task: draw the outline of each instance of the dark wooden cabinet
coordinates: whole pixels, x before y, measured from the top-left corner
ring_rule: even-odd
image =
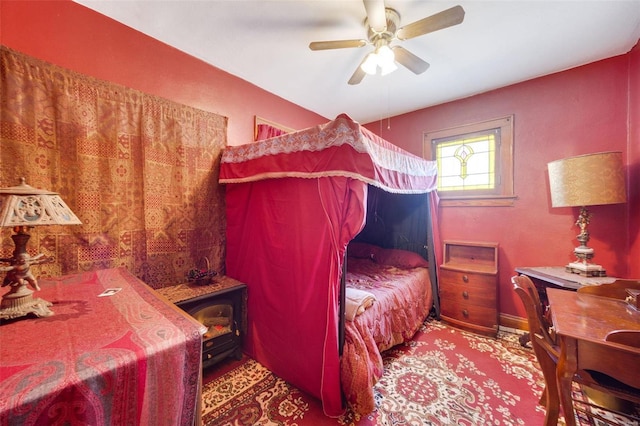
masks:
[[[498,243],[460,241],[444,241],[444,260],[440,268],[440,279],[439,283],[440,291],[441,317],[446,322],[465,329],[483,334],[496,336],[498,329],[498,283],[497,279],[498,267]]]
[[[225,276],[216,276],[212,283],[205,285],[197,285],[193,283],[188,283],[162,288],[157,291],[205,326],[206,330],[203,335],[203,349],[202,354],[203,368],[213,365],[230,356],[240,359],[242,355],[242,340],[246,332],[246,301],[247,295],[246,284]]]

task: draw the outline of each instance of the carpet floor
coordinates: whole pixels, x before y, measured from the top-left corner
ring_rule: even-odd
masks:
[[[368,415],[359,416],[348,410],[340,418],[328,418],[323,413],[320,401],[300,391],[282,380],[254,360],[246,357],[239,361],[229,360],[205,370],[203,380],[203,424],[207,426],[243,425],[355,425],[359,426],[378,425],[542,425],[544,418],[544,409],[537,403],[545,383],[532,350],[519,344],[517,334],[500,332],[497,338],[485,337],[459,330],[429,317],[410,342],[391,349],[383,354],[385,369],[384,375],[375,386],[376,409]],[[590,424],[586,419],[579,419],[581,426]]]

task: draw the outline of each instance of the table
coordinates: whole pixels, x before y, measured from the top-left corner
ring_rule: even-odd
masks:
[[[575,291],[581,287],[587,285],[591,285],[606,284],[614,282],[617,278],[609,277],[585,277],[567,272],[563,266],[540,266],[538,267],[516,267],[515,271],[520,274],[528,276],[532,280],[538,291],[540,300],[546,309],[548,305],[546,290],[548,288],[557,288],[571,291]],[[526,346],[530,339],[529,333],[525,333],[519,339],[521,345]]]
[[[225,275],[218,275],[213,278],[210,284],[202,285],[198,285],[192,282],[168,285],[155,291],[160,294],[174,304],[179,304],[186,301],[194,301],[204,299],[213,294],[224,294],[239,289],[246,290],[246,284]]]
[[[585,277],[577,274],[573,274],[565,271],[565,267],[561,266],[542,266],[538,267],[516,267],[515,271],[523,275],[530,277],[537,287],[544,289],[548,287],[555,288],[561,288],[571,290],[576,290],[583,286],[590,285],[608,284],[614,282],[618,278],[610,277]]]
[[[0,323],[0,425],[89,424],[100,425],[117,424],[192,425],[199,422],[199,411],[201,367],[201,330],[202,326],[123,268],[115,268],[40,280],[38,296],[52,303],[53,316],[41,318],[27,318]],[[97,296],[109,288],[121,288],[110,296]]]
[[[547,295],[553,324],[560,344],[561,350],[556,372],[561,404],[565,414],[565,419],[568,426],[575,425],[575,418],[571,398],[571,388],[573,376],[578,369],[599,371],[631,386],[640,386],[640,349],[605,341],[606,334],[615,330],[640,330],[640,312],[628,305],[625,301],[621,300],[548,288]]]

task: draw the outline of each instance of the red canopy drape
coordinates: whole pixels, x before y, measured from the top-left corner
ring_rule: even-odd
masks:
[[[226,274],[248,284],[248,327],[244,349],[247,354],[293,385],[322,400],[325,414],[335,417],[343,413],[340,382],[340,362],[338,350],[339,295],[344,253],[347,245],[363,228],[366,216],[368,183],[389,191],[401,193],[424,193],[434,190],[436,177],[435,164],[401,150],[365,129],[344,114],[329,123],[267,140],[226,149],[221,162],[220,183],[226,183],[227,237]]]
[[[288,133],[283,130],[273,126],[266,124],[258,124],[255,139],[257,141],[263,140],[279,136]]]

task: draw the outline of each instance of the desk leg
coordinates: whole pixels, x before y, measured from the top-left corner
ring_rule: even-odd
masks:
[[[558,388],[560,395],[560,400],[567,426],[575,426],[575,415],[572,403],[571,395],[573,378],[577,368],[577,343],[575,339],[568,338],[564,336],[560,336],[561,352],[558,362],[556,374]]]

